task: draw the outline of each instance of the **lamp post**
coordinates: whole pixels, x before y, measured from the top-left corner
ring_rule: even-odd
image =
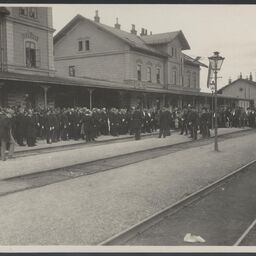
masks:
[[[214,149],[216,151],[218,151],[218,143],[217,120],[217,74],[220,70],[224,60],[224,58],[219,55],[219,52],[214,52],[214,55],[208,58],[209,60],[210,67],[213,71],[214,75],[214,97],[215,101],[214,116],[215,122],[214,126],[215,132]]]
[[[212,93],[211,97],[212,95],[211,99],[211,103],[212,117],[212,124],[211,122],[212,126],[211,124],[212,130],[214,127],[214,113],[213,115],[214,110],[214,106],[213,102],[214,96],[213,98],[215,89],[215,84],[213,80],[210,84],[210,88]]]

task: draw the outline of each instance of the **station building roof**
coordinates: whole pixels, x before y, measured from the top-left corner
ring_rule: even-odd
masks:
[[[219,89],[218,92],[220,93],[228,87],[234,85],[235,83],[244,82],[245,82],[254,86],[256,86],[256,82],[248,79],[239,78],[230,83]]]
[[[174,88],[168,89],[151,87],[139,88],[135,87],[131,84],[121,83],[105,80],[97,79],[86,77],[83,78],[79,77],[56,77],[58,76],[53,77],[36,75],[30,75],[18,73],[6,72],[0,72],[0,83],[2,80],[2,83],[10,81],[13,82],[26,82],[35,86],[44,86],[42,85],[55,86],[57,85],[62,86],[76,86],[88,88],[95,88],[116,90],[133,91],[151,93],[157,93],[161,94],[163,93],[168,94],[183,95],[205,97],[212,97],[212,94],[198,91],[188,90],[184,90],[184,88]],[[236,100],[245,100],[250,101],[247,99],[245,99],[227,96],[217,94],[219,98],[233,99]]]

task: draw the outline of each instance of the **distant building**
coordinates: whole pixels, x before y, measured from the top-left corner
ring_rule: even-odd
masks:
[[[252,80],[252,76],[250,75],[248,79],[244,79],[241,77],[234,81],[232,83],[231,79],[228,84],[220,89],[219,89],[218,93],[222,95],[223,96],[229,96],[237,99],[238,105],[239,106],[245,108],[245,109],[251,106],[255,106],[256,100],[256,82]]]

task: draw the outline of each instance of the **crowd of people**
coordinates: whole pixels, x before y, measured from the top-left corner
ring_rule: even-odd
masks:
[[[148,109],[137,108],[123,109],[112,108],[108,110],[105,108],[94,108],[90,110],[86,107],[38,109],[20,107],[9,107],[0,109],[0,130],[1,156],[2,160],[6,160],[6,151],[8,148],[9,157],[13,157],[14,145],[25,146],[31,147],[36,146],[37,140],[45,140],[49,144],[57,142],[61,140],[78,140],[82,139],[87,142],[94,141],[99,135],[106,135],[117,136],[127,134],[135,135],[135,139],[139,140],[142,133],[151,133],[159,130],[159,138],[171,135],[171,130],[176,129],[180,129],[180,134],[185,134],[196,140],[199,130],[202,135],[205,138],[210,136],[210,130],[213,125],[213,115],[209,109],[203,108],[200,112],[192,106],[188,105],[182,109],[176,108],[171,109],[166,107],[159,109],[154,108]],[[247,111],[238,107],[233,109],[225,108],[220,108],[217,113],[218,127],[242,127],[246,126],[255,127],[256,113],[254,109],[247,109]]]

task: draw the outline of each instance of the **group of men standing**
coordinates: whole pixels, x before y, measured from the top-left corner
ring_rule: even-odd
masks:
[[[210,129],[213,125],[212,112],[204,107],[200,113],[193,106],[189,105],[181,109],[175,108],[171,110],[165,106],[160,109],[142,109],[139,107],[128,109],[123,109],[111,108],[110,110],[95,108],[91,110],[84,107],[68,108],[64,108],[36,109],[19,107],[15,108],[4,108],[0,109],[0,130],[1,152],[2,160],[6,159],[4,152],[9,147],[10,157],[13,155],[15,141],[19,145],[32,147],[36,145],[37,140],[45,140],[49,144],[63,140],[76,140],[83,139],[89,142],[101,135],[108,135],[115,136],[127,134],[135,135],[135,139],[139,140],[142,133],[150,133],[159,130],[159,138],[171,135],[171,129],[180,129],[180,134],[190,135],[191,138],[197,139],[198,129],[204,138],[210,137]],[[230,109],[219,109],[217,115],[218,127],[243,127],[245,126],[256,127],[256,111],[253,109],[244,110],[240,108]]]

